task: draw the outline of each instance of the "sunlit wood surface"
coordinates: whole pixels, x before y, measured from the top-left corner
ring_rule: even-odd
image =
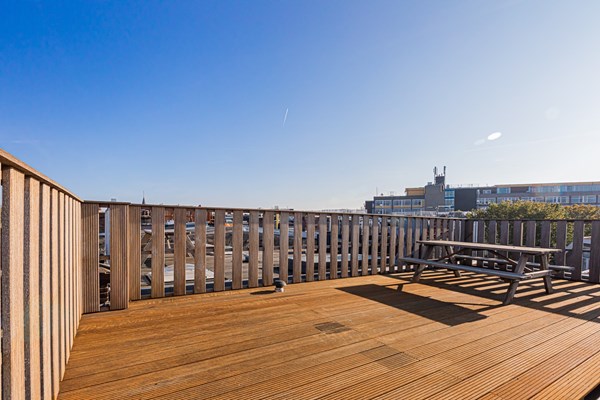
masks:
[[[289,285],[284,294],[262,288],[133,302],[128,310],[86,315],[82,319],[60,391],[60,399],[318,399],[455,399],[582,398],[600,382],[600,285],[554,280],[556,293],[545,295],[543,282],[522,282],[512,305],[500,306],[507,284],[489,277],[464,274],[461,278],[442,271],[425,273],[420,283],[408,283],[412,273],[386,276],[371,276]]]

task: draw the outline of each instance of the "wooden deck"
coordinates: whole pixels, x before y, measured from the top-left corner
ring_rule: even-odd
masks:
[[[459,278],[446,272],[424,272],[421,283],[409,283],[410,274],[371,276],[289,285],[283,294],[262,288],[135,302],[127,310],[83,316],[60,391],[59,399],[318,399],[496,399],[540,398],[573,399],[582,398],[600,382],[600,285],[554,280],[556,293],[547,296],[542,282],[522,282],[512,305],[500,306],[507,284],[487,277],[466,274]]]

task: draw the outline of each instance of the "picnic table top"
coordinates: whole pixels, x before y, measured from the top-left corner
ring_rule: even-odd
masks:
[[[532,247],[508,245],[492,244],[468,242],[441,240],[417,240],[418,243],[430,246],[453,246],[478,250],[508,251],[536,255],[546,254],[559,252],[562,250],[553,248]]]

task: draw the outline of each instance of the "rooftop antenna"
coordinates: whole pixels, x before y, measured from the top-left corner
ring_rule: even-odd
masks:
[[[143,194],[142,205],[145,205],[146,204],[145,197],[145,193],[143,190]]]

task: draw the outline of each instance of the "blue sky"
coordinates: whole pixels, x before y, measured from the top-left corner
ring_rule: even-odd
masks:
[[[387,193],[430,182],[434,165],[448,167],[447,182],[486,184],[600,180],[600,24],[600,2],[594,1],[172,1],[0,2],[0,146],[86,199],[111,199],[139,202],[144,190],[149,203],[247,207],[293,207],[297,209],[357,208],[377,190]],[[494,131],[503,133],[496,141],[486,140]]]

